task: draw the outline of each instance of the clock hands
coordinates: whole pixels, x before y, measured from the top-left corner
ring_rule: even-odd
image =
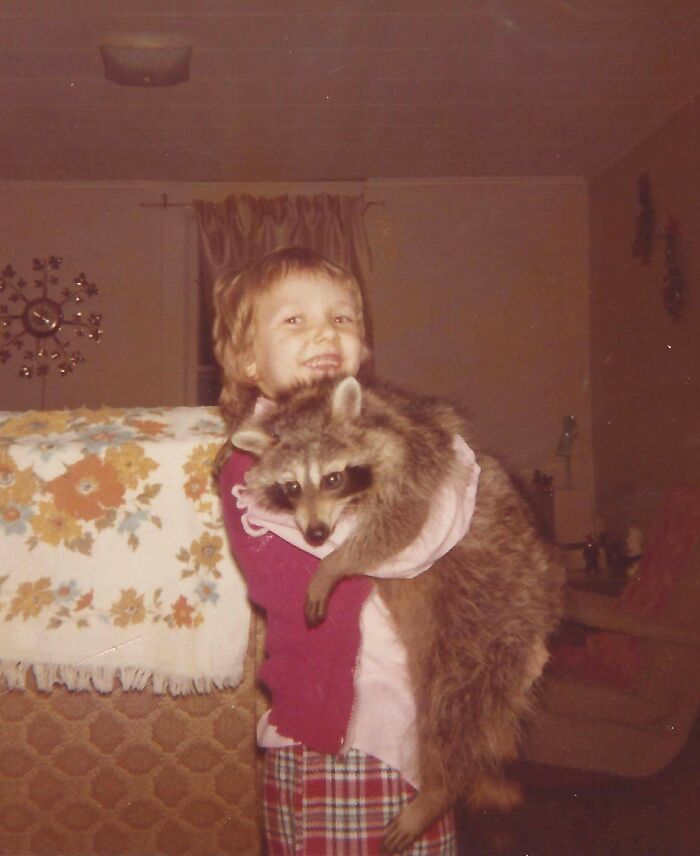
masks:
[[[32,316],[38,320],[41,324],[47,325],[51,324],[55,319],[51,318],[41,312],[35,308],[32,308],[31,312]]]

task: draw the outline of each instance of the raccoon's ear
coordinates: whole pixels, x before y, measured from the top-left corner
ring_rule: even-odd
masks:
[[[331,402],[333,418],[352,421],[358,418],[361,411],[362,397],[362,391],[359,382],[353,377],[347,377],[341,381],[334,389]]]
[[[231,437],[231,441],[235,447],[242,451],[248,452],[258,457],[270,446],[274,443],[274,438],[262,430],[254,427],[245,427],[233,433]]]

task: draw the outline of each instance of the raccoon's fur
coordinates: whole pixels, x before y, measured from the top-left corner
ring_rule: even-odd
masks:
[[[461,795],[477,806],[488,799],[489,775],[498,774],[503,763],[516,757],[519,726],[531,707],[532,687],[546,660],[545,640],[559,620],[564,574],[556,552],[539,538],[529,509],[496,459],[476,453],[480,468],[474,513],[467,536],[427,571],[410,580],[374,579],[407,650],[409,670],[417,705],[417,720],[422,779],[430,787],[446,787],[452,800]],[[265,417],[254,418],[233,435],[234,444],[259,456],[248,484],[261,504],[291,510],[308,541],[321,544],[343,516],[353,513],[357,526],[342,545],[321,562],[307,601],[307,617],[312,621],[322,619],[325,601],[342,575],[372,571],[414,540],[426,519],[436,492],[447,478],[462,478],[453,445],[455,435],[465,436],[465,426],[453,407],[439,399],[411,396],[387,385],[361,387],[352,377],[299,388]]]

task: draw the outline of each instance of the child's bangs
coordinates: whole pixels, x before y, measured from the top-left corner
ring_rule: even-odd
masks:
[[[360,298],[359,290],[351,274],[341,267],[313,251],[290,249],[276,252],[261,260],[258,281],[259,291],[268,291],[281,280],[292,275],[327,278],[352,292],[356,299]]]
[[[269,255],[260,261],[258,271],[249,270],[250,281],[257,296],[270,291],[281,281],[289,276],[307,276],[311,278],[325,278],[347,291],[355,304],[361,320],[364,313],[364,304],[361,290],[356,280],[351,273],[314,251],[301,248],[286,248]]]

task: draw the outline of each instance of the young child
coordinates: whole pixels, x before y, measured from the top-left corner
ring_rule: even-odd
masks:
[[[270,692],[272,705],[258,724],[258,744],[266,750],[263,811],[268,854],[376,854],[398,839],[385,831],[416,792],[420,779],[415,734],[415,704],[409,684],[405,652],[392,627],[388,614],[367,576],[344,579],[332,593],[325,622],[311,629],[304,620],[304,600],[309,580],[324,553],[305,544],[293,522],[270,518],[245,495],[245,474],[255,461],[229,447],[220,458],[220,488],[230,545],[246,579],[251,600],[267,613],[266,658],[259,676]],[[219,402],[230,432],[256,407],[272,407],[279,394],[296,384],[331,375],[356,375],[368,360],[361,290],[352,275],[315,252],[300,248],[282,248],[217,283],[214,294],[216,313],[214,332],[215,351],[225,377]],[[436,537],[442,555],[467,532],[478,472],[472,458],[464,463],[472,478],[444,488],[438,504],[455,536],[445,544],[443,527]],[[453,812],[431,821],[406,853],[451,856],[457,853]],[[418,553],[374,575],[413,576],[429,566],[435,546],[422,531]]]

